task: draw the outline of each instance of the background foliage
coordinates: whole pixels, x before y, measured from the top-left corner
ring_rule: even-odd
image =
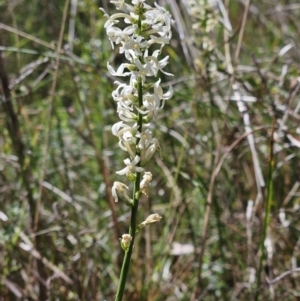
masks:
[[[163,77],[164,86],[173,85],[175,93],[157,119],[155,134],[161,142],[163,159],[157,156],[151,167],[154,179],[150,199],[142,199],[139,214],[141,222],[153,211],[163,215],[162,221],[147,228],[138,236],[124,300],[154,301],[193,300],[300,300],[300,251],[299,226],[300,194],[299,59],[300,5],[288,0],[264,1],[185,1],[165,0],[158,2],[168,8],[176,20],[172,43],[163,50],[170,56],[168,70],[174,74],[174,78]],[[98,6],[112,11],[109,1],[81,0],[52,1],[40,0],[0,1],[0,75],[1,79],[0,140],[0,300],[114,300],[123,253],[119,245],[119,237],[128,230],[129,211],[125,204],[113,202],[110,191],[124,157],[110,131],[111,125],[117,121],[116,106],[111,97],[115,79],[106,71],[107,60],[117,66],[124,60],[110,46],[103,27],[105,20]]]

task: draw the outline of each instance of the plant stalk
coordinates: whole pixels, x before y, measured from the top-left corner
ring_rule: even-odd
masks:
[[[141,176],[140,172],[136,172],[136,176],[134,184],[133,197],[133,204],[131,212],[131,219],[130,223],[129,234],[131,235],[132,239],[130,243],[129,248],[124,257],[120,275],[119,283],[116,295],[115,301],[121,301],[123,297],[125,286],[130,264],[135,238],[137,225],[137,216],[139,201],[139,196],[137,193],[140,189],[140,180]],[[138,82],[138,102],[139,102],[138,106],[141,107],[143,102],[143,92],[142,79],[140,78]],[[143,122],[142,118],[142,114],[138,112],[138,131],[142,133],[142,126]],[[136,154],[140,156],[140,151],[137,146],[140,140],[138,137],[136,144]],[[140,167],[141,161],[136,165]]]

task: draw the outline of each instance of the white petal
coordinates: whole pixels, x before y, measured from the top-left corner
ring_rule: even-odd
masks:
[[[144,168],[140,167],[135,167],[135,171],[139,172],[143,172],[144,170]]]
[[[116,192],[116,188],[115,185],[113,185],[112,190],[112,195],[116,203],[117,201],[118,203],[118,196]]]
[[[131,164],[136,165],[140,160],[140,158],[137,154],[134,159],[131,163]],[[124,162],[125,162],[125,161],[124,160]]]
[[[125,168],[121,170],[116,172],[116,174],[123,175],[127,174],[129,170],[128,167],[125,167]]]
[[[131,164],[131,162],[129,158],[128,158],[123,161],[127,166]]]
[[[113,135],[115,136],[119,136],[118,135],[119,130],[123,127],[123,121],[120,121],[113,125],[111,130]]]

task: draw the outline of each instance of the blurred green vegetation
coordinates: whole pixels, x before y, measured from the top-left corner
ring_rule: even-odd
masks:
[[[300,145],[299,58],[300,6],[288,0],[266,1],[245,1],[165,0],[157,2],[169,9],[176,20],[172,42],[164,48],[164,54],[170,56],[168,70],[174,74],[173,79],[162,74],[163,87],[173,86],[175,93],[157,118],[154,132],[162,147],[162,159],[157,155],[148,168],[154,173],[150,199],[142,199],[138,218],[141,222],[151,213],[157,212],[163,216],[161,222],[147,227],[137,238],[124,300],[138,301],[211,300],[254,300],[256,294],[263,300],[300,300],[300,222]],[[0,2],[0,83],[0,301],[17,300],[114,300],[123,254],[118,239],[128,231],[129,211],[125,204],[113,202],[110,190],[125,157],[111,133],[111,126],[118,121],[115,104],[111,96],[116,78],[109,74],[106,67],[108,60],[116,67],[125,59],[112,49],[104,29],[105,20],[99,6],[113,13],[113,7],[108,1],[80,0],[60,1],[14,0]],[[270,206],[270,220],[265,224],[266,201],[270,193],[265,187],[273,180],[273,197]],[[271,141],[275,143],[271,149],[275,162],[273,176],[268,175]],[[266,229],[266,241],[261,240]]]

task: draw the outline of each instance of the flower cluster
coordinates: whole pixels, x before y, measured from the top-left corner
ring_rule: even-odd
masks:
[[[216,51],[216,45],[217,43],[215,34],[218,30],[220,26],[224,27],[229,32],[232,30],[231,25],[227,15],[226,10],[222,2],[217,0],[186,0],[185,3],[191,22],[192,26],[190,35],[194,45],[197,55],[194,62],[196,69],[202,69],[202,63],[200,57],[205,55],[209,55]],[[215,71],[215,67],[210,66],[213,70],[211,71]],[[210,59],[213,60],[212,56]]]
[[[217,0],[188,0],[186,4],[188,12],[190,15],[193,22],[192,25],[193,30],[200,32],[203,38],[206,38],[202,42],[202,49],[210,49],[214,46],[211,41],[207,42],[209,39],[208,35],[214,31],[219,23],[220,15],[217,5]]]
[[[172,35],[171,26],[174,21],[171,17],[170,13],[156,3],[154,8],[150,6],[143,0],[131,0],[131,4],[127,4],[124,0],[111,1],[119,12],[110,16],[101,8],[107,19],[105,26],[107,34],[113,48],[117,46],[120,53],[124,55],[128,62],[122,64],[115,70],[108,62],[107,67],[112,76],[129,77],[129,83],[125,83],[115,80],[116,88],[112,93],[112,97],[117,104],[117,111],[120,121],[113,125],[112,132],[119,140],[119,147],[128,153],[128,158],[124,160],[126,167],[117,172],[118,175],[126,175],[130,181],[136,181],[136,174],[145,171],[144,167],[160,147],[159,141],[152,134],[150,122],[154,120],[160,110],[164,107],[165,101],[171,98],[173,94],[172,86],[166,93],[162,90],[160,77],[147,83],[147,77],[157,77],[160,72],[170,76],[164,69],[168,62],[169,57],[159,58],[164,45],[169,43]],[[126,196],[127,186],[119,182],[115,182],[113,188],[113,196],[117,202],[118,196],[128,201]],[[146,172],[141,184],[140,193],[147,195],[152,177],[151,173]],[[117,27],[117,23],[125,25],[121,28]]]

